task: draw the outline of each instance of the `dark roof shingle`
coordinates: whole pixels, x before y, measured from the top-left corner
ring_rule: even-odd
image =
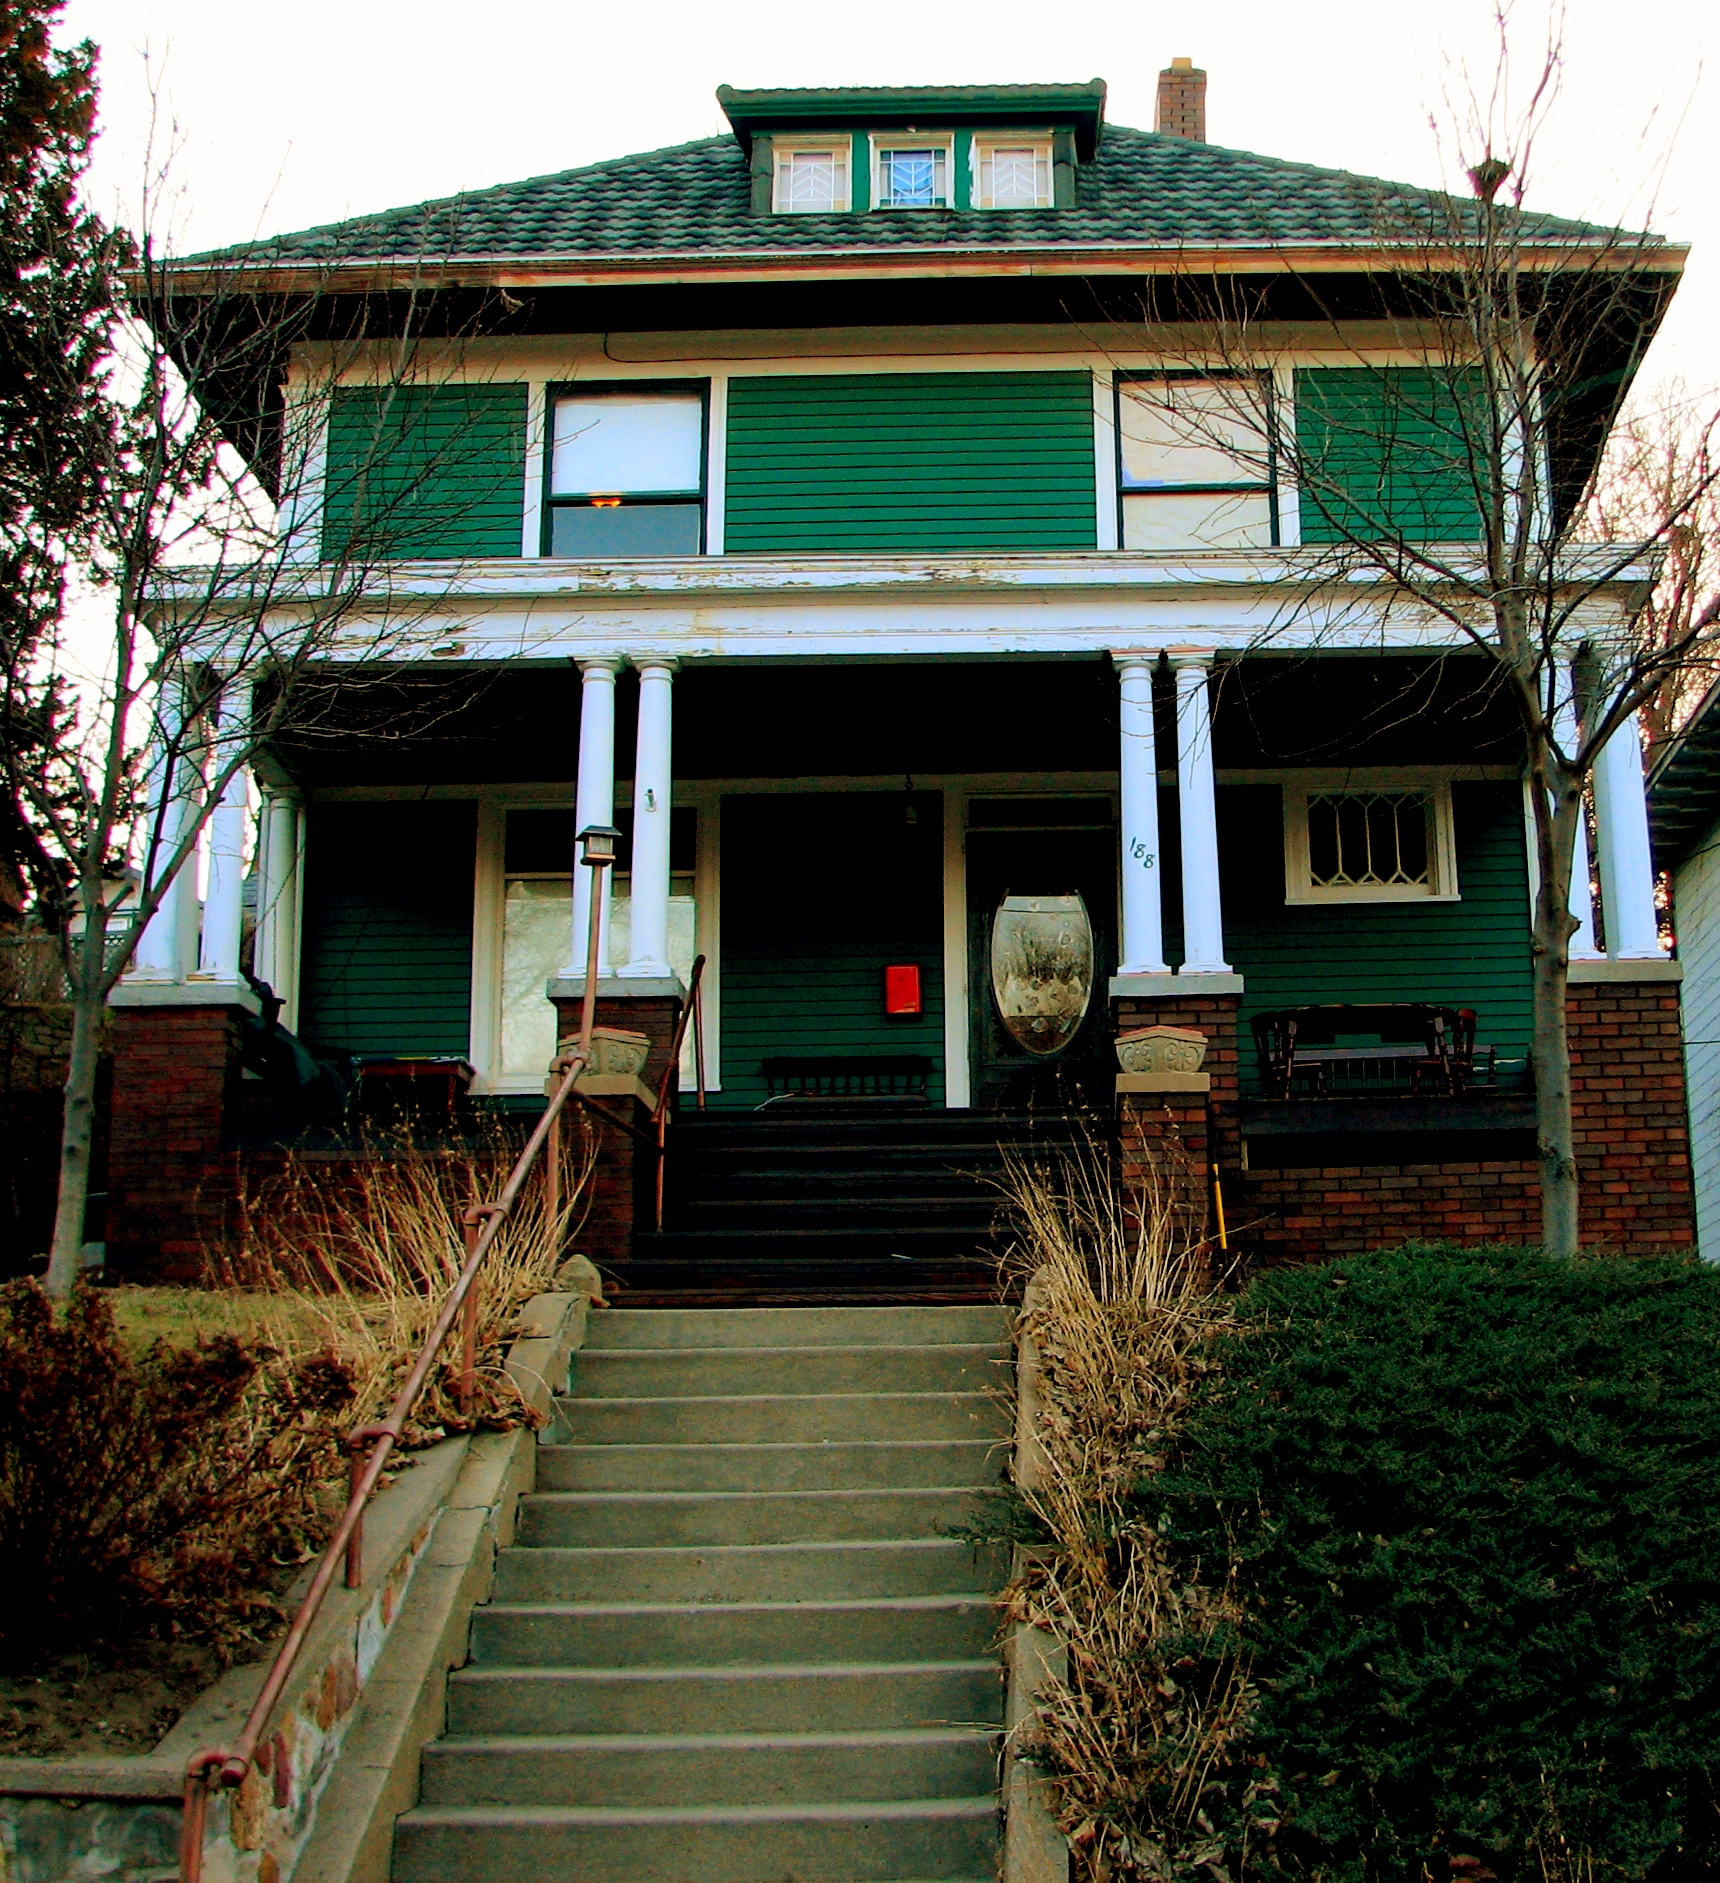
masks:
[[[1371,244],[1424,220],[1466,214],[1467,205],[1432,191],[1110,124],[1094,160],[1080,167],[1075,209],[820,215],[752,214],[748,163],[732,137],[717,137],[369,215],[222,251],[219,259],[266,267],[381,262],[503,261],[604,255],[799,254],[950,247],[1012,249],[1023,246]],[[1532,234],[1555,239],[1612,234],[1593,225],[1537,215]]]

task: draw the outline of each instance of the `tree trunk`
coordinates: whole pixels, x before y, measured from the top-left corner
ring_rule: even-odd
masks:
[[[1567,973],[1566,942],[1562,934],[1555,939],[1544,935],[1538,919],[1534,965],[1532,1065],[1535,1080],[1538,1152],[1541,1173],[1542,1239],[1546,1254],[1569,1260],[1577,1254],[1579,1233],[1579,1181],[1574,1148],[1566,1008]]]
[[[80,957],[79,972],[73,982],[72,1040],[64,1096],[57,1210],[46,1285],[49,1295],[62,1300],[70,1297],[81,1270],[94,1127],[99,1035],[105,1008],[100,975],[88,975],[88,965]]]

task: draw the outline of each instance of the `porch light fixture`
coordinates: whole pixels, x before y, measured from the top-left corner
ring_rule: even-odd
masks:
[[[612,865],[616,859],[616,851],[621,832],[613,826],[587,826],[579,833],[578,840],[581,850],[581,863],[587,867],[598,869]]]

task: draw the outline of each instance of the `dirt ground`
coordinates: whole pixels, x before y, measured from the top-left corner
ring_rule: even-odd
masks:
[[[214,1651],[207,1644],[146,1640],[129,1646],[121,1659],[96,1653],[71,1654],[55,1660],[28,1674],[0,1674],[0,1758],[138,1755],[151,1751],[188,1705],[216,1679],[221,1670]]]

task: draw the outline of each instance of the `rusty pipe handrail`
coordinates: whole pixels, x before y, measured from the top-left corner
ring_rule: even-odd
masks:
[[[574,1047],[558,1056],[551,1069],[563,1075],[495,1202],[469,1208],[462,1218],[467,1250],[463,1266],[385,1419],[348,1435],[352,1460],[350,1497],[262,1688],[231,1748],[204,1749],[192,1755],[186,1767],[178,1867],[181,1883],[200,1883],[208,1801],[211,1790],[237,1788],[249,1773],[275,1709],[339,1569],[344,1567],[346,1587],[362,1583],[362,1528],[364,1511],[456,1321],[464,1323],[460,1395],[468,1409],[473,1388],[476,1281],[484,1260],[507,1219],[538,1156],[554,1132],[581,1070],[589,1063],[603,899],[599,874],[609,859],[589,859],[594,870],[586,979],[579,1037]],[[361,1469],[358,1452],[367,1441],[373,1448]],[[473,1312],[462,1314],[469,1298]]]

